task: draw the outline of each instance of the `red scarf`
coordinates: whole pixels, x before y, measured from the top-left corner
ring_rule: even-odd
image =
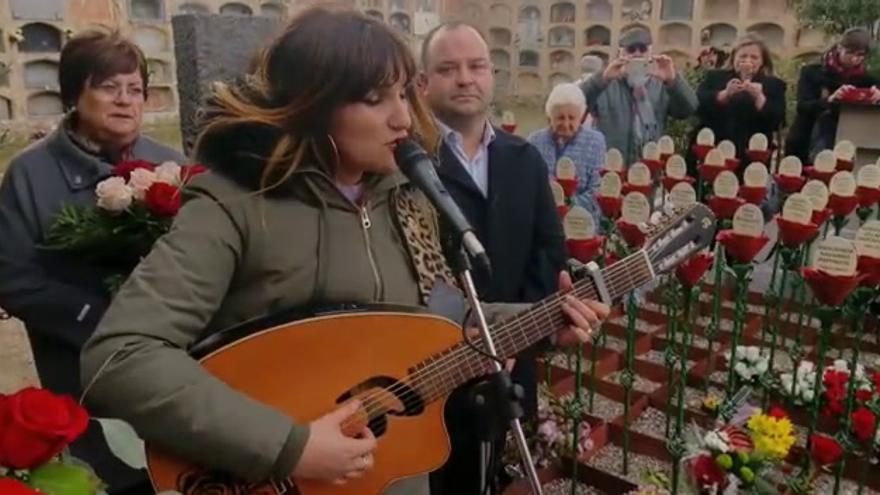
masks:
[[[827,69],[833,73],[841,75],[844,80],[848,81],[855,77],[864,76],[866,69],[864,62],[856,66],[848,68],[843,66],[840,60],[838,49],[835,47],[825,53],[823,60],[823,64]]]

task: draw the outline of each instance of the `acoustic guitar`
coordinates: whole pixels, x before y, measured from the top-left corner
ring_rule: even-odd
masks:
[[[266,495],[299,494],[303,495],[380,494],[392,481],[433,471],[444,463],[451,450],[442,415],[447,397],[458,386],[491,372],[491,362],[464,342],[459,324],[411,307],[349,307],[310,314],[305,318],[293,313],[280,314],[213,335],[191,351],[205,369],[235,389],[286,414],[304,425],[356,398],[362,402],[361,412],[344,421],[344,432],[354,435],[368,425],[378,440],[373,466],[363,477],[339,486],[325,481],[293,478],[248,484],[225,474],[207,470],[148,445],[148,472],[157,491],[174,490],[187,495],[253,494]],[[714,216],[704,205],[698,204],[671,212],[646,229],[646,246],[612,265],[575,281],[573,291],[578,297],[612,302],[656,278],[711,242],[715,226]],[[512,356],[567,326],[567,322],[561,310],[561,295],[551,295],[518,315],[491,326],[499,356]],[[296,349],[296,359],[291,359],[289,349]],[[472,345],[483,347],[478,339]]]

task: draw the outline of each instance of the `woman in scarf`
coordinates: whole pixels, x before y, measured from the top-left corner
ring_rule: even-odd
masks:
[[[852,28],[844,33],[840,41],[825,53],[821,62],[804,66],[800,74],[797,91],[797,115],[786,143],[786,154],[797,156],[807,164],[816,152],[833,147],[839,118],[839,106],[842,95],[851,88],[872,88],[870,103],[877,104],[880,100],[880,79],[867,73],[866,59],[871,47],[871,36],[867,30],[860,28]]]

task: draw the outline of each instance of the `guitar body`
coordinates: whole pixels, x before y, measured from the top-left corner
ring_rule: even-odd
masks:
[[[393,386],[396,380],[413,372],[412,366],[460,342],[461,329],[447,319],[431,315],[405,312],[359,312],[326,315],[277,326],[250,334],[209,353],[200,362],[206,369],[234,389],[289,415],[296,423],[305,424],[337,408],[349,398],[382,395],[382,403],[398,405],[392,413],[384,414],[377,429],[375,419],[369,423],[378,440],[373,467],[361,478],[340,486],[327,482],[293,479],[285,484],[269,483],[251,485],[237,481],[224,474],[208,472],[197,466],[148,446],[148,469],[156,491],[175,490],[185,495],[212,494],[267,494],[297,493],[304,495],[379,494],[395,480],[433,471],[444,463],[449,454],[450,446],[443,419],[445,398],[431,402],[413,400],[415,391],[404,386]],[[387,388],[397,391],[399,396],[388,392]]]

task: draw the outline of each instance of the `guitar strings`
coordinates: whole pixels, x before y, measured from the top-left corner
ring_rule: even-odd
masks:
[[[462,346],[446,356],[413,374],[402,378],[398,383],[389,388],[384,388],[370,395],[366,395],[361,399],[369,419],[373,419],[378,416],[371,414],[377,412],[384,415],[388,409],[381,401],[381,397],[389,395],[383,392],[393,393],[400,392],[402,403],[411,398],[416,393],[410,390],[399,390],[407,386],[407,381],[411,382],[420,378],[424,374],[429,372],[441,375],[446,373],[452,368],[457,367],[458,358],[469,348]],[[562,313],[549,314],[545,312],[542,316],[542,321],[557,326],[566,324]],[[510,330],[516,320],[502,325],[496,332],[502,341],[518,338],[510,332],[500,336],[505,330]],[[625,270],[620,269],[608,276],[609,283],[614,283],[622,281],[624,272],[631,282],[633,277]],[[584,283],[581,287],[575,287],[573,291],[577,296],[594,296],[594,294],[580,294],[581,291],[591,292],[593,287]],[[550,303],[557,304],[563,296],[555,296],[538,304],[546,305]],[[620,268],[625,268],[633,260],[622,260]],[[378,406],[375,398],[379,398]]]
[[[409,384],[421,379],[429,373],[442,376],[448,374],[450,370],[458,367],[461,357],[471,351],[467,346],[457,343],[458,348],[441,358],[410,375],[405,376],[392,386],[374,391],[359,398],[369,421],[387,413],[390,408],[384,402],[383,398],[389,396],[399,397],[400,402],[405,408],[407,400],[418,399],[418,393],[414,390],[417,386]],[[615,270],[609,273],[605,283],[616,286],[628,278],[632,281],[632,275],[625,269],[636,260],[636,255],[631,255],[615,265]],[[557,295],[535,304],[556,307],[568,293],[579,297],[596,295],[592,284],[575,284],[572,291],[563,295]],[[519,338],[511,331],[522,324],[516,319],[502,323],[495,333],[500,347],[515,341]],[[561,311],[553,314],[547,313],[546,308],[537,315],[533,314],[534,323],[542,323],[556,326],[565,324],[565,316]],[[342,426],[350,426],[361,417],[353,416],[343,421]],[[426,398],[425,402],[431,402],[433,398]],[[535,310],[534,306],[526,311]],[[540,315],[540,322],[535,318]],[[470,363],[467,368],[472,369]]]
[[[415,391],[405,389],[408,383],[421,378],[421,375],[428,373],[445,374],[452,368],[457,367],[458,359],[469,348],[462,346],[446,356],[418,371],[401,379],[398,383],[389,388],[384,388],[360,398],[369,419],[373,419],[379,415],[386,413],[388,409],[381,401],[382,397],[387,396],[387,392],[395,395],[399,391],[402,403],[416,395]],[[619,265],[619,269],[613,273],[609,273],[608,282],[615,285],[623,280],[624,275],[632,281],[632,276],[623,268],[632,263],[634,258],[623,260]],[[549,320],[545,323],[556,325],[565,324],[565,318],[561,312],[553,315],[545,312],[542,316],[542,320]],[[516,320],[502,324],[496,332],[501,339],[508,340],[518,338],[510,333],[499,335],[506,330],[510,330]],[[580,294],[580,292],[592,292],[593,287],[587,284],[582,284],[581,287],[574,286],[573,292],[578,296],[594,296],[594,294]],[[557,304],[564,296],[555,296],[538,304],[546,305],[550,303]],[[379,403],[375,402],[378,397]]]

